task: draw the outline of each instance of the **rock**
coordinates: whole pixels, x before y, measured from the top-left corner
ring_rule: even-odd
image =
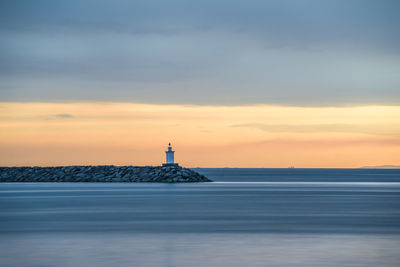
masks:
[[[158,166],[154,167],[148,166],[143,167],[131,166],[114,166],[73,166],[51,167],[0,167],[0,182],[155,182],[170,183],[193,182],[211,182],[208,178],[190,169],[184,168],[180,166]]]

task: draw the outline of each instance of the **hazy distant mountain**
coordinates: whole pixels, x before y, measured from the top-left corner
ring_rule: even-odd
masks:
[[[400,169],[400,165],[381,165],[379,166],[364,166],[360,168],[367,169]]]

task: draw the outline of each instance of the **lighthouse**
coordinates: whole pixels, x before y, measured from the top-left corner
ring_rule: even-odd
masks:
[[[163,166],[179,165],[176,163],[174,163],[174,152],[176,152],[172,150],[171,143],[168,144],[168,150],[164,153],[166,153],[166,163],[163,164]]]

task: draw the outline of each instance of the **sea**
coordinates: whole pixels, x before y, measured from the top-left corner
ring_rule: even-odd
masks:
[[[206,266],[319,266],[400,266],[400,169],[277,169],[197,168],[196,170],[214,181],[210,183],[173,184],[145,183],[0,183],[0,266],[62,266],[166,266],[170,267],[181,266],[189,267]]]

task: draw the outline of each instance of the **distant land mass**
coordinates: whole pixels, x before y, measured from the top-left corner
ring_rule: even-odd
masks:
[[[377,166],[364,166],[360,168],[364,169],[400,169],[400,165],[381,165]]]

